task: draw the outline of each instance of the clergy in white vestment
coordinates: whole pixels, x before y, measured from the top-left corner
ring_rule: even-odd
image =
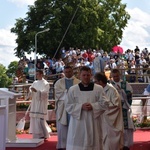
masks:
[[[123,120],[124,124],[124,145],[123,150],[129,150],[130,148],[133,144],[133,133],[135,129],[134,126],[132,118],[132,112],[131,108],[132,102],[132,96],[133,90],[131,86],[127,81],[123,80],[121,80],[121,75],[118,69],[113,69],[111,72],[112,78],[113,78],[111,82],[112,84],[117,90],[120,96],[122,105]]]
[[[33,82],[29,89],[30,90],[30,94],[32,98],[30,112],[30,122],[29,133],[32,133],[34,139],[35,138],[41,138],[45,139],[49,137],[50,135],[49,133],[51,132],[50,128],[47,123],[46,121],[47,111],[48,103],[49,87],[50,89],[49,84],[43,77],[43,71],[41,70],[37,70],[36,73],[37,80]]]
[[[96,56],[94,60],[93,61],[94,72],[96,73],[99,72],[104,72],[104,69],[106,65],[106,63],[102,57],[100,56]]]
[[[54,84],[55,92],[55,104],[56,116],[57,130],[58,140],[57,145],[57,149],[61,149],[62,150],[66,148],[67,134],[68,132],[69,116],[66,111],[65,108],[65,104],[64,104],[67,97],[67,92],[70,87],[74,85],[79,83],[81,81],[74,76],[73,75],[73,71],[72,67],[68,66],[67,65],[64,69],[64,71],[65,77],[64,77],[60,79]]]
[[[142,109],[142,116],[141,121],[143,121],[144,117],[144,116],[148,116],[149,115],[148,112],[150,112],[150,99],[147,99]],[[144,90],[143,95],[148,96],[146,97],[150,97],[150,83]]]
[[[103,140],[103,150],[119,150],[123,148],[123,130],[124,130],[123,126],[123,122],[122,109],[121,102],[119,94],[115,88],[110,84],[106,83],[109,81],[104,73],[96,73],[94,76],[94,82],[99,85],[101,85],[104,89],[104,91],[110,103],[109,106],[109,110],[106,110],[104,114],[102,116],[102,122]]]
[[[101,66],[100,61],[100,56],[96,56],[93,62],[94,70],[95,73],[100,72],[101,72],[101,69],[100,64]]]
[[[67,139],[67,145],[66,150],[103,150],[102,145],[102,132],[101,123],[102,125],[101,119],[101,115],[107,110],[109,106],[109,102],[108,102],[104,92],[102,86],[95,84],[92,82],[90,82],[91,78],[91,70],[88,66],[83,66],[80,70],[80,76],[81,82],[78,84],[71,87],[70,88],[68,92],[68,98],[66,102],[66,109],[67,111],[70,115],[70,120]]]

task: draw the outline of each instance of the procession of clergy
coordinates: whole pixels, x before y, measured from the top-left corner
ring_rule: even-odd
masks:
[[[118,69],[112,69],[111,74],[112,79],[108,80],[105,74],[98,72],[92,78],[92,73],[90,68],[86,66],[80,67],[79,78],[78,80],[74,75],[73,77],[73,68],[67,65],[64,69],[64,76],[56,82],[54,86],[55,92],[56,114],[57,132],[58,136],[57,149],[60,150],[129,150],[133,143],[133,139],[134,125],[132,119],[131,109],[132,99],[132,87],[125,81],[121,79],[120,73]]]
[[[134,127],[132,119],[131,109],[132,97],[132,88],[126,81],[121,79],[120,73],[118,69],[112,69],[111,74],[112,79],[108,81],[106,74],[98,72],[92,77],[92,72],[90,68],[86,66],[80,67],[79,78],[78,80],[73,74],[73,68],[69,66],[64,66],[64,76],[55,82],[54,86],[56,119],[58,140],[57,145],[57,150],[129,150],[133,143],[133,137]],[[46,121],[49,88],[49,84],[43,77],[43,73],[41,70],[37,70],[36,74],[37,80],[34,81],[30,88],[30,96],[32,97],[30,113],[30,127],[29,132],[33,134],[33,138],[43,138],[45,139],[49,137],[49,133],[50,131]]]

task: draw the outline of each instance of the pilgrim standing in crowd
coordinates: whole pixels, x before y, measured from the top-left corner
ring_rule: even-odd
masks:
[[[129,83],[123,80],[121,80],[121,75],[118,69],[113,69],[111,72],[112,80],[111,82],[113,86],[117,89],[121,99],[122,105],[123,120],[124,124],[124,145],[123,150],[129,150],[130,148],[133,144],[133,139],[134,125],[132,119],[132,109],[131,111],[132,97],[133,90],[132,88],[129,84]]]
[[[41,138],[45,139],[49,137],[49,133],[51,132],[50,128],[47,123],[46,121],[47,111],[48,103],[49,87],[50,89],[49,84],[43,77],[43,71],[41,70],[37,70],[36,72],[36,76],[37,80],[33,82],[29,89],[30,90],[30,94],[32,98],[31,104],[30,115],[30,124],[29,133],[31,133],[33,134],[33,138]]]
[[[150,112],[150,99],[143,99],[142,101],[143,105],[142,110],[141,122],[145,120],[145,115],[147,118],[148,114],[149,110]],[[144,90],[143,95],[144,95],[148,97],[150,97],[150,83]]]
[[[110,103],[109,104],[109,110],[106,110],[104,114],[102,115],[103,125],[102,123],[103,139],[103,146],[104,150],[118,150],[122,149],[123,145],[123,122],[122,109],[121,102],[119,94],[115,88],[110,84],[106,83],[108,82],[107,79],[106,75],[103,73],[96,73],[94,76],[94,82],[97,84],[102,86],[107,97]]]
[[[142,94],[149,96],[150,94],[150,82],[149,85],[144,89],[144,93]]]
[[[78,84],[71,87],[70,88],[68,92],[68,97],[66,103],[66,110],[70,116],[70,120],[67,139],[67,145],[66,150],[102,150],[102,131],[101,124],[102,124],[101,120],[101,116],[104,112],[104,111],[108,109],[109,105],[109,103],[101,86],[93,83],[91,81],[92,74],[91,73],[91,69],[86,66],[82,66],[80,70],[80,76],[81,82]]]
[[[66,148],[66,144],[68,129],[69,120],[69,116],[66,112],[65,107],[65,103],[67,96],[68,89],[75,84],[78,84],[80,81],[76,78],[73,75],[73,71],[72,67],[68,66],[66,66],[65,68],[64,66],[64,71],[65,77],[62,78],[57,81],[54,86],[55,90],[56,112],[56,118],[57,128],[58,138],[57,149],[60,150],[65,150]]]

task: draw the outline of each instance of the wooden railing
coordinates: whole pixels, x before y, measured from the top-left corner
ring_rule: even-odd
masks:
[[[133,68],[132,71],[136,73],[130,73],[130,70],[132,69],[128,68],[122,69],[118,68],[119,71],[120,69],[121,77],[122,79],[126,79],[128,82],[132,82],[133,83],[134,82],[139,83],[140,82],[144,82],[144,77],[147,77],[148,78],[148,76],[150,81],[150,74],[143,74],[142,71],[143,73],[143,68]],[[111,70],[106,70],[105,73],[109,80],[110,77],[111,79]],[[148,71],[149,70],[150,72],[150,68],[145,69]],[[139,73],[141,70],[141,74]],[[148,79],[147,81],[146,83],[148,83]],[[133,80],[134,79],[134,81],[130,81]]]
[[[125,69],[119,69],[123,78],[124,76],[128,82],[144,82],[144,77],[146,77],[150,78],[150,74],[144,73],[143,72],[143,68],[133,68],[132,67],[132,71],[136,73],[131,73],[130,72],[131,69],[129,68]],[[148,70],[150,71],[150,68],[145,69]],[[133,79],[135,81],[130,81]],[[146,78],[147,82],[148,82],[148,81]],[[126,74],[127,73],[129,74]]]

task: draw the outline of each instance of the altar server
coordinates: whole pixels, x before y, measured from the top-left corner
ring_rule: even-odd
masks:
[[[51,131],[49,126],[48,125],[46,121],[47,111],[48,103],[49,87],[50,89],[49,84],[43,77],[43,71],[41,70],[37,70],[36,72],[36,76],[37,80],[35,80],[31,86],[29,88],[32,99],[31,103],[30,116],[30,124],[29,133],[31,133],[33,134],[33,138],[41,138],[45,139],[49,137]]]

